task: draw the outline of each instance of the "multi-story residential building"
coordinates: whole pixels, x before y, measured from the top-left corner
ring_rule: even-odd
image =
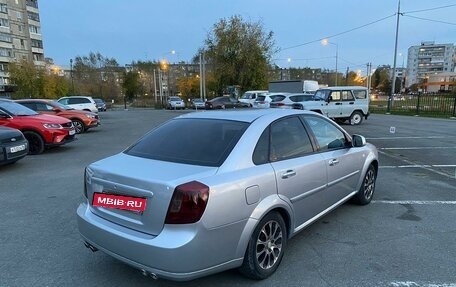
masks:
[[[435,44],[435,42],[423,42],[418,46],[412,46],[408,49],[407,70],[406,86],[408,87],[414,84],[421,83],[432,74],[446,73],[455,71],[455,64],[456,60],[455,49],[455,44]]]
[[[8,67],[9,63],[19,61],[26,59],[32,61],[37,65],[44,66],[45,62],[38,5],[38,0],[0,0],[0,96],[9,96],[12,90],[8,74]]]

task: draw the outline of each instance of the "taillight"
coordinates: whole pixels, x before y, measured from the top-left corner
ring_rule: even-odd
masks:
[[[193,181],[177,186],[175,189],[170,203],[165,221],[166,224],[183,224],[194,223],[200,220],[205,210],[209,195],[209,187],[197,181]]]

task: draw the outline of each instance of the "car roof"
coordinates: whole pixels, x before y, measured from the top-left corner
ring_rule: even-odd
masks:
[[[217,119],[239,121],[246,122],[250,123],[260,118],[269,118],[273,120],[280,117],[297,114],[311,114],[312,112],[307,111],[303,110],[287,109],[269,109],[259,110],[253,109],[251,110],[227,111],[213,111],[195,112],[182,115],[178,117],[183,119],[187,118],[204,119]]]
[[[318,89],[321,90],[342,90],[357,89],[361,89],[366,90],[367,88],[368,87],[358,86],[334,86],[332,87],[323,87]]]
[[[34,101],[37,102],[41,102],[45,103],[54,102],[53,100],[47,99],[18,99],[20,100],[15,100],[15,101],[20,103],[21,102],[30,102]]]

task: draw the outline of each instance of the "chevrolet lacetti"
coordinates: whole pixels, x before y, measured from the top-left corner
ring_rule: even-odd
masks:
[[[339,126],[328,118],[312,112],[296,110],[260,110],[196,112],[179,116],[154,129],[121,153],[93,163],[86,167],[84,181],[84,200],[77,209],[78,227],[86,246],[93,251],[100,250],[142,271],[143,275],[174,280],[188,280],[236,267],[249,278],[260,279],[268,277],[278,268],[290,238],[333,209],[350,199],[362,205],[368,204],[373,197],[378,167],[378,156],[376,148],[359,135],[350,136]]]

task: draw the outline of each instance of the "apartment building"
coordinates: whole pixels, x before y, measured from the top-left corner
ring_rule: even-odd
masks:
[[[36,65],[45,66],[44,54],[38,5],[38,0],[0,0],[0,96],[9,96],[13,88],[9,80],[8,71],[8,67],[9,63],[26,59],[33,61]]]
[[[435,42],[422,42],[420,45],[412,46],[408,49],[407,72],[406,86],[409,87],[413,84],[421,83],[431,75],[442,73],[455,72],[455,67],[456,57],[454,44],[435,44]]]

